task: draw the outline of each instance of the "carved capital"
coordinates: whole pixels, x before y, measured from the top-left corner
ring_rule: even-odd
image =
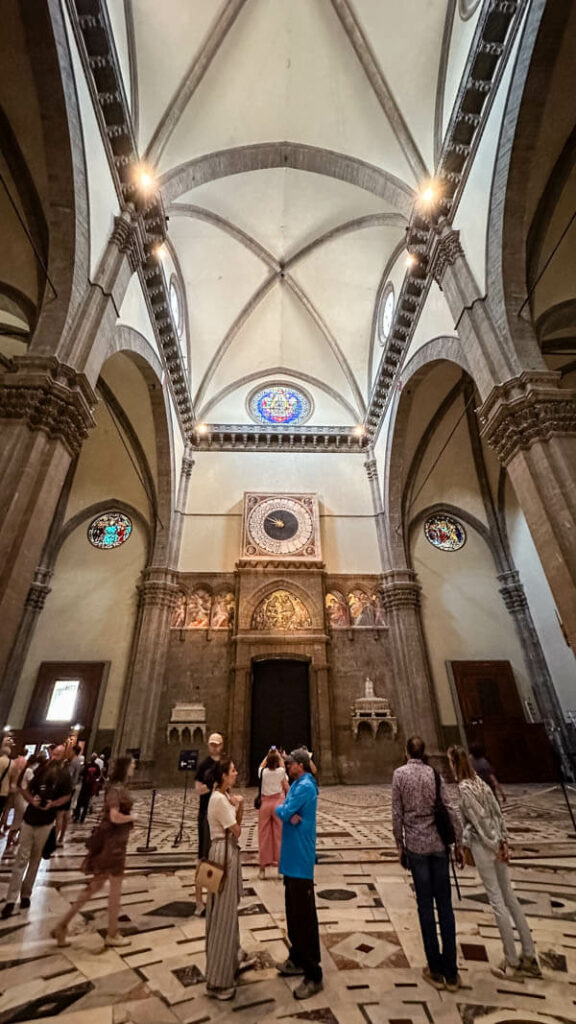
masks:
[[[143,571],[141,583],[138,588],[140,607],[145,608],[157,608],[171,611],[175,606],[181,592],[177,582],[177,574],[172,570],[161,567],[150,567]]]
[[[421,600],[421,586],[417,579],[416,573],[411,570],[391,570],[382,574],[382,581],[379,591],[381,595],[384,610],[389,612],[399,609],[406,608],[419,609]]]
[[[528,604],[523,584],[520,581],[518,571],[509,571],[498,575],[498,580],[502,585],[499,590],[508,611],[512,614],[526,608]]]
[[[520,375],[494,387],[487,399],[477,411],[481,426],[481,435],[494,450],[505,467],[519,451],[528,449],[535,443],[547,441],[554,435],[567,435],[576,433],[576,391],[559,388],[560,374],[553,372],[525,371]]]
[[[186,477],[188,479],[191,477],[193,468],[195,464],[195,460],[191,457],[185,454],[182,458],[181,469],[182,476]]]
[[[375,458],[371,458],[365,461],[364,466],[369,481],[373,481],[378,479],[377,462]]]
[[[47,596],[51,592],[50,581],[53,575],[52,571],[39,566],[35,571],[34,579],[28,592],[25,604],[25,606],[39,613],[44,607]]]
[[[19,419],[25,421],[31,430],[42,430],[49,438],[61,440],[72,455],[77,454],[89,431],[95,424],[91,411],[96,404],[97,399],[85,375],[58,361],[55,357],[15,356],[0,374],[0,419]]]
[[[460,232],[453,229],[438,234],[432,250],[429,266],[434,277],[438,284],[441,284],[444,273],[447,267],[454,264],[458,258],[462,257],[464,253],[460,240]]]
[[[143,217],[135,212],[137,211],[129,204],[119,215],[114,218],[114,228],[110,237],[110,241],[117,246],[120,252],[127,256],[131,268],[134,272],[146,263],[146,245],[147,235]]]

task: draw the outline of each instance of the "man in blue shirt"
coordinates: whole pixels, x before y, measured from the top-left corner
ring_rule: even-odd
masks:
[[[286,766],[292,785],[284,803],[277,806],[274,810],[283,823],[279,871],[284,877],[287,928],[290,950],[288,959],[277,967],[281,975],[304,975],[303,981],[293,990],[294,997],[301,1000],[311,997],[323,988],[319,934],[313,882],[315,859],[318,787],[311,773],[309,751],[299,747],[286,757]]]

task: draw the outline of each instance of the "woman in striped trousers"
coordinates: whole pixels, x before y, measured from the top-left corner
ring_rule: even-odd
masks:
[[[239,939],[238,905],[242,890],[240,855],[238,844],[243,812],[243,796],[230,794],[238,774],[232,759],[223,754],[215,770],[215,784],[208,806],[208,821],[211,838],[209,859],[220,864],[226,864],[226,875],[223,889],[219,894],[208,893],[206,915],[206,973],[207,995],[220,1000],[232,999],[236,993],[235,980],[242,956]]]

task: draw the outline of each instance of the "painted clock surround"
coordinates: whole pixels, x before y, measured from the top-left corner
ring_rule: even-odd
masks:
[[[312,493],[298,493],[246,492],[244,498],[242,553],[241,558],[252,560],[321,561],[321,548],[317,495]]]

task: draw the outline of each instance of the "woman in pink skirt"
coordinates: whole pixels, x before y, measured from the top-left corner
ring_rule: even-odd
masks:
[[[271,865],[278,866],[280,855],[282,824],[274,812],[275,807],[284,800],[284,796],[288,789],[288,781],[284,765],[275,747],[271,748],[267,756],[261,765],[259,771],[261,778],[261,805],[259,811],[258,825],[259,845],[259,878],[264,880],[266,866]]]

